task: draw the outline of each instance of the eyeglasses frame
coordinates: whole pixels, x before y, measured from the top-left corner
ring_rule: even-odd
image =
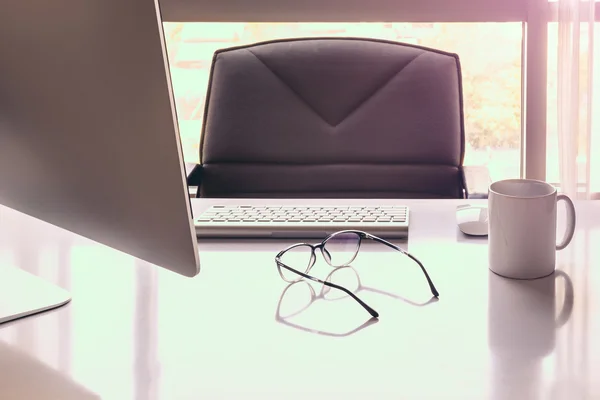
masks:
[[[398,246],[388,241],[363,231],[355,230],[342,230],[328,235],[322,242],[317,244],[299,243],[292,245],[281,251],[276,255],[275,260],[279,273],[282,279],[287,282],[292,283],[298,281],[290,281],[284,277],[281,269],[282,267],[302,277],[342,291],[350,296],[362,306],[373,318],[378,318],[379,314],[357,296],[349,290],[339,285],[315,277],[308,274],[316,261],[315,251],[319,249],[324,259],[330,266],[335,268],[344,266],[349,264],[355,259],[359,252],[362,240],[367,239],[373,240],[400,252],[414,261],[418,264],[426,278],[432,294],[438,299],[439,293],[422,263],[415,257]],[[359,237],[359,241],[355,253],[351,259],[342,265],[332,265],[330,255],[326,254],[325,244],[333,237],[345,233],[354,233]],[[298,271],[282,262],[281,257],[288,251],[299,246],[308,246],[311,250],[311,259],[305,272]]]

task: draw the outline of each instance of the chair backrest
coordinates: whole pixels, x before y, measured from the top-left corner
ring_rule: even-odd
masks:
[[[464,153],[464,129],[460,62],[457,55],[436,50],[394,42],[352,38],[283,39],[220,50],[214,54],[206,102],[200,150],[202,181],[198,195],[202,197],[382,198],[462,198],[466,189],[462,165]]]

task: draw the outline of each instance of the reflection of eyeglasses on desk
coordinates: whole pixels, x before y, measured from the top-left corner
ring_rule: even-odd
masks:
[[[328,264],[334,268],[349,265],[358,255],[362,239],[370,239],[383,244],[404,254],[416,262],[424,273],[432,293],[436,297],[440,296],[438,292],[421,262],[416,258],[399,247],[385,240],[362,231],[346,230],[330,234],[319,244],[313,245],[305,243],[299,243],[291,246],[277,254],[275,259],[280,276],[286,281],[291,283],[296,282],[304,278],[311,280],[341,291],[350,296],[365,308],[371,316],[376,318],[380,315],[348,289],[327,280],[321,280],[308,274],[316,261],[315,249],[320,249],[321,253]]]
[[[378,321],[377,318],[372,317],[357,327],[346,332],[340,333],[336,333],[325,331],[319,329],[306,327],[293,322],[293,318],[303,313],[317,301],[321,300],[330,301],[336,301],[348,296],[338,296],[344,293],[336,290],[331,290],[329,286],[323,285],[321,290],[317,293],[313,287],[305,280],[290,283],[286,286],[281,295],[277,306],[276,315],[276,321],[280,323],[296,329],[321,335],[340,337],[351,335],[369,326]],[[421,307],[438,301],[437,297],[433,297],[425,303],[417,303],[395,294],[363,285],[358,272],[351,266],[341,266],[333,269],[324,281],[338,284],[342,284],[352,292],[356,294],[362,291],[367,291],[376,293],[400,300],[414,306]]]
[[[287,285],[281,295],[278,303],[275,318],[277,322],[299,330],[326,336],[341,337],[349,336],[377,322],[377,318],[372,317],[357,327],[345,332],[337,333],[320,329],[306,327],[293,322],[293,318],[307,310],[310,306],[318,300],[330,300],[322,290],[317,294],[311,285],[305,281],[297,281]]]

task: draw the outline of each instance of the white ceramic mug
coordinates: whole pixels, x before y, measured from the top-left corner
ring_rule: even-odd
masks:
[[[488,202],[489,224],[489,268],[495,273],[504,277],[520,279],[535,279],[549,275],[555,271],[556,250],[564,249],[570,242],[573,236],[576,222],[575,208],[570,198],[562,194],[558,195],[555,187],[545,182],[525,179],[511,179],[494,182],[490,185]],[[560,244],[556,245],[557,203],[563,199],[567,207],[567,225],[566,232]]]

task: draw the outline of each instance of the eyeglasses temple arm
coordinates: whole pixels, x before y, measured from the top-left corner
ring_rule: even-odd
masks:
[[[341,286],[328,282],[324,281],[312,276],[294,269],[284,264],[280,260],[276,259],[276,261],[280,266],[289,270],[303,277],[311,280],[342,291],[350,296],[360,304],[372,317],[376,318],[380,317],[377,311],[376,311],[359,298],[353,293],[347,289]]]
[[[330,287],[335,288],[344,292],[350,296],[354,299],[369,312],[370,315],[375,318],[378,318],[379,316],[378,312],[377,312],[369,306],[353,293],[347,289],[343,287],[329,282],[323,281],[317,280],[325,285]]]
[[[402,253],[410,258],[418,264],[425,276],[427,280],[429,286],[432,293],[435,297],[439,297],[439,293],[436,288],[426,270],[422,263],[415,257],[406,251],[392,243],[378,237],[368,234],[367,233],[366,237],[396,250]]]

